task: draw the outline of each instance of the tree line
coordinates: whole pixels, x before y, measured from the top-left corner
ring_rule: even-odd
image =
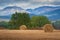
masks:
[[[18,28],[22,25],[26,25],[29,30],[31,28],[42,27],[46,24],[50,24],[51,23],[47,17],[45,16],[34,16],[30,17],[29,13],[23,12],[24,13],[16,12],[13,14],[12,14],[11,18],[7,24],[5,25],[8,25],[4,28],[13,29],[20,29]]]
[[[46,24],[50,24],[50,23],[49,19],[45,16],[34,16],[30,17],[29,13],[21,13],[15,12],[15,14],[12,14],[10,21],[9,21],[11,29],[19,29],[19,26],[24,25],[28,26],[26,27],[29,28],[41,27]]]

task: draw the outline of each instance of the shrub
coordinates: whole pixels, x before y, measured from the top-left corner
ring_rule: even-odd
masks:
[[[43,26],[45,27],[43,28],[45,32],[53,32],[53,26],[51,24],[47,24]]]
[[[20,30],[26,30],[27,29],[26,25],[22,25],[21,27],[20,25]]]

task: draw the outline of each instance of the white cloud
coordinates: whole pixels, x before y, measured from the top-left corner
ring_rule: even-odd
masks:
[[[16,6],[20,7],[24,9],[30,9],[31,8],[32,9],[43,6],[56,6],[54,7],[59,6],[60,6],[60,5],[56,5],[46,4],[41,5],[43,4],[32,5],[31,3],[19,3],[15,4],[11,4],[7,5],[8,6]],[[5,6],[5,7],[6,7],[6,6]]]
[[[27,12],[25,10],[13,9],[10,9],[6,10],[0,10],[0,16],[6,16],[14,14],[16,11],[19,12]]]
[[[9,22],[8,21],[10,20],[8,19],[4,19],[0,18],[0,22],[3,21]]]
[[[0,12],[0,16],[4,16],[11,15],[12,14],[10,10],[10,12],[8,11],[9,12],[5,11],[1,11],[3,12]],[[12,11],[13,11],[13,10],[12,9]]]
[[[59,5],[58,1],[59,3],[60,1],[60,0],[25,0],[27,1],[23,0],[8,0],[11,2],[1,2],[0,7],[0,10],[2,6],[1,5],[4,5],[4,7],[7,6],[17,6],[21,7],[25,9],[32,8],[32,9],[36,8],[40,6],[56,6],[56,4]]]
[[[30,1],[37,2],[53,2],[55,0],[32,0]]]
[[[53,14],[49,15],[45,14],[47,15],[43,15],[48,17],[55,16],[58,14]]]

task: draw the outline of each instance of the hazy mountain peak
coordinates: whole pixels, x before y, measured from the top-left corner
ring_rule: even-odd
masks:
[[[60,16],[60,7],[58,5],[57,7],[51,6],[44,6],[33,9],[28,9],[24,10],[23,8],[16,6],[9,6],[7,7],[6,7],[2,10],[0,10],[1,15],[0,13],[0,18],[9,18],[7,19],[11,18],[7,16],[10,15],[16,12],[16,11],[19,12],[27,12],[31,15],[29,16],[35,16],[33,15],[37,16],[35,15],[39,16],[37,15],[41,16],[40,15],[46,16],[51,20],[56,20],[60,19],[59,14]]]
[[[6,7],[2,10],[9,10],[13,9],[18,10],[25,10],[23,8],[16,6],[9,6],[7,7]]]

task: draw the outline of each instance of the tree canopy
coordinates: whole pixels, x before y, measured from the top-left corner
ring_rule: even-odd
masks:
[[[32,16],[31,21],[32,26],[37,27],[41,27],[46,24],[50,24],[50,22],[46,16]]]
[[[55,29],[60,29],[60,21],[56,21],[51,24],[53,25]]]
[[[30,17],[28,13],[21,13],[15,12],[15,14],[13,14],[11,18],[10,23],[12,27],[12,28],[16,29],[17,28],[18,30],[19,26],[24,25],[29,26],[30,22]]]

